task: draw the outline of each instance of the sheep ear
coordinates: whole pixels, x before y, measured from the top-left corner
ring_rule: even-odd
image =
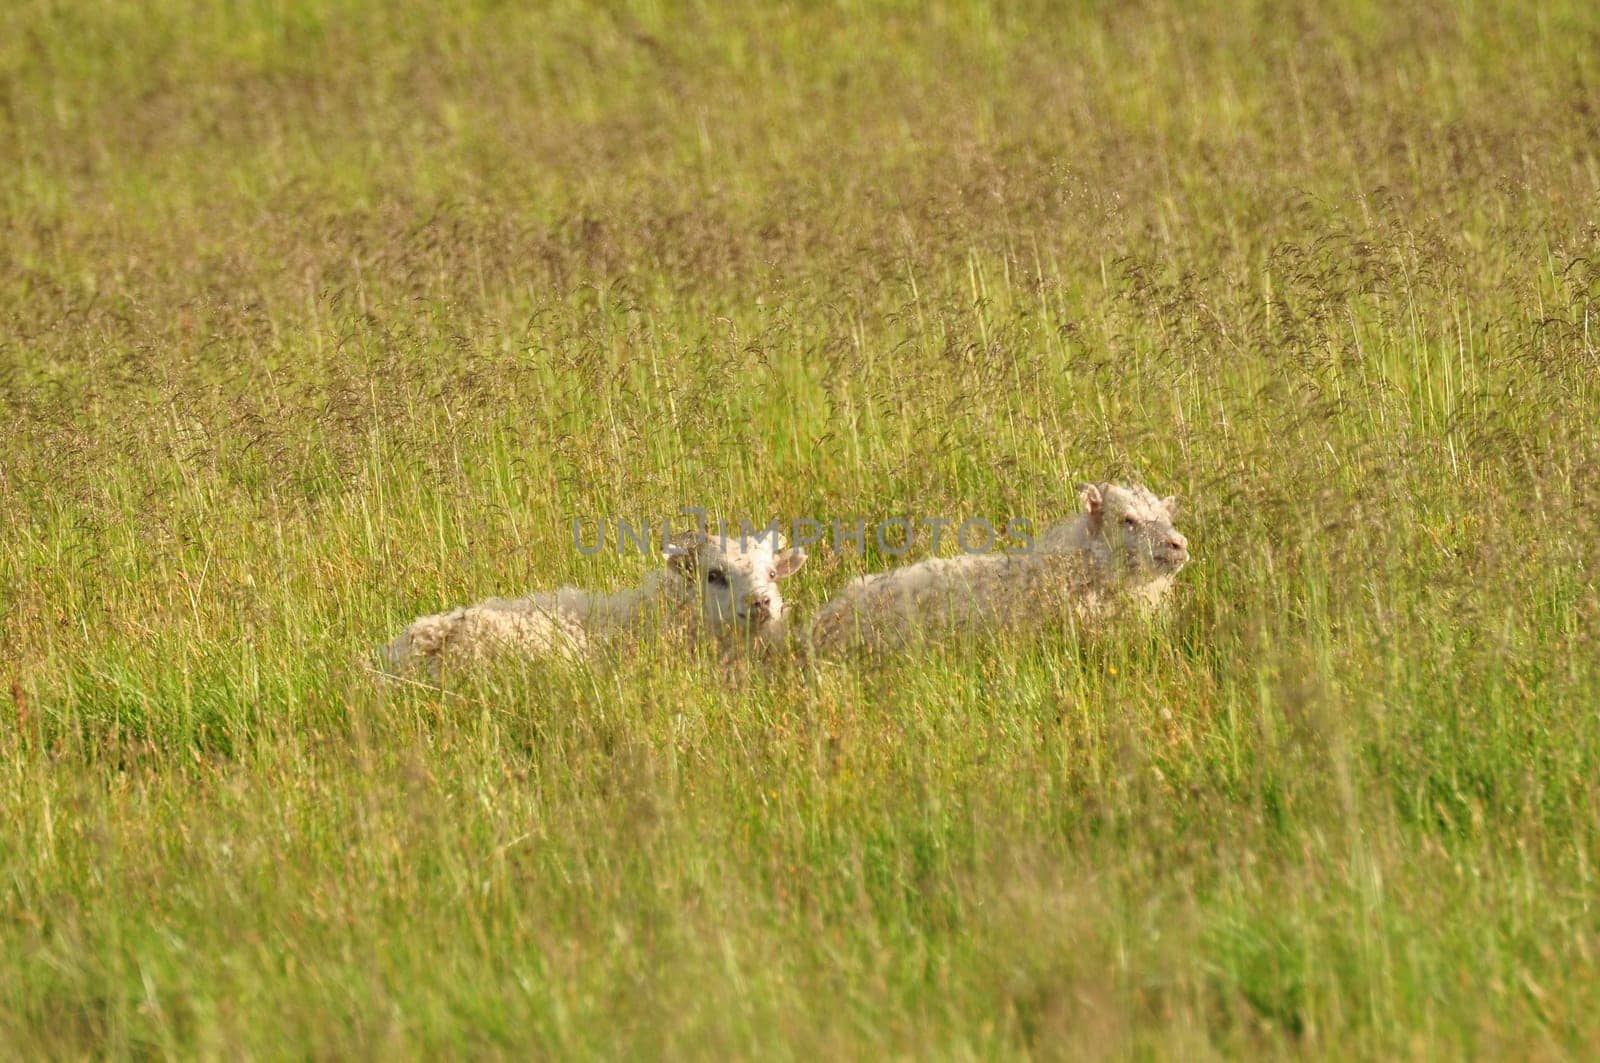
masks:
[[[1085,484],[1080,486],[1078,496],[1085,513],[1092,517],[1100,516],[1103,506],[1103,498],[1100,488],[1094,484]]]
[[[674,536],[664,545],[663,550],[671,569],[685,575],[692,575],[696,568],[698,557],[698,547],[705,539],[696,532],[689,532]]]
[[[667,552],[668,567],[672,570],[686,576],[692,576],[696,569],[697,553],[692,550],[673,547],[668,547]]]
[[[783,551],[775,556],[775,577],[780,580],[791,576],[803,566],[808,557],[806,551],[801,547],[797,546]]]
[[[1179,509],[1179,500],[1177,495],[1171,495],[1162,499],[1161,503],[1167,513],[1170,520],[1176,519]]]

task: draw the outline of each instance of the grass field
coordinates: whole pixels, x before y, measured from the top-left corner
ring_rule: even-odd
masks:
[[[1591,1056],[1600,1045],[1600,149],[1600,12],[1584,0],[1387,3],[551,4],[270,0],[15,0],[0,15],[0,1045],[4,1056],[1182,1056]],[[1080,480],[1135,477],[1181,497],[1195,556],[1164,621],[954,643],[918,658],[737,669],[654,645],[595,667],[513,666],[451,677],[443,689],[376,682],[369,652],[417,613],[558,583],[624,586],[656,561],[573,549],[572,519],[657,517],[693,504],[730,517],[1063,516]],[[818,551],[785,591],[803,616],[855,574],[894,563],[876,550]]]

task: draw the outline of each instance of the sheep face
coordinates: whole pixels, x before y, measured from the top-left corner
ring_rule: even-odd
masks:
[[[785,606],[778,583],[798,571],[808,557],[801,547],[784,549],[783,536],[772,533],[765,535],[719,537],[694,535],[682,538],[667,547],[669,566],[693,584],[702,623],[711,633],[755,635],[776,627],[783,621]]]
[[[1120,563],[1137,573],[1165,576],[1173,575],[1190,560],[1187,538],[1173,527],[1178,505],[1176,497],[1159,498],[1143,486],[1103,483],[1081,487],[1080,496],[1092,533],[1103,540]]]

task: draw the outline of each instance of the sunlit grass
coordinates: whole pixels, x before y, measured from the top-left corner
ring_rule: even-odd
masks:
[[[0,835],[0,1045],[11,1055],[857,1054],[1585,1054],[1597,1041],[1595,883],[1600,515],[1597,19],[1586,5],[985,5],[551,5],[46,3],[29,0],[0,15]],[[731,519],[1059,518],[1083,479],[1136,478],[1181,497],[1196,556],[1165,619],[979,639],[908,659],[733,667],[653,641],[594,665],[509,664],[433,687],[381,682],[371,651],[416,614],[535,587],[632,583],[653,560],[573,548],[572,520],[662,518],[694,505]],[[864,554],[820,550],[785,591],[802,618],[853,575],[892,563],[869,539]]]

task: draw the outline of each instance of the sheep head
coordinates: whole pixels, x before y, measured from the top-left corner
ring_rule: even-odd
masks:
[[[731,534],[724,536],[690,533],[674,538],[666,547],[669,567],[691,584],[704,628],[715,634],[761,634],[780,628],[786,608],[777,582],[798,572],[808,557],[802,547],[784,548],[784,538],[775,531],[742,536]]]
[[[1187,538],[1176,530],[1173,524],[1178,509],[1176,495],[1160,499],[1144,486],[1102,483],[1085,485],[1078,491],[1091,535],[1104,541],[1113,557],[1135,574],[1170,577],[1190,561]]]

